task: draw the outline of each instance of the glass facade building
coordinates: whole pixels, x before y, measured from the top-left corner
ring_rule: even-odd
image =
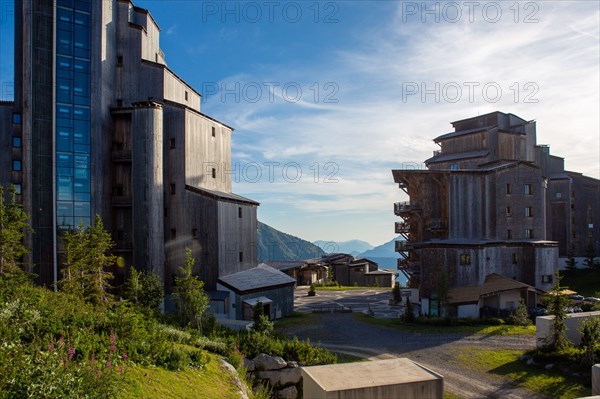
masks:
[[[91,8],[90,0],[58,0],[56,11],[56,47],[55,73],[56,123],[55,127],[56,223],[59,230],[68,230],[81,224],[90,225],[90,106],[90,34]]]

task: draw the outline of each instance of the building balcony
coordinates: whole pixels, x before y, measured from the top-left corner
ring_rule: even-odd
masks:
[[[112,206],[115,207],[131,207],[132,205],[132,198],[129,196],[112,196],[111,201]]]
[[[409,259],[398,259],[397,262],[397,268],[400,270],[406,270],[410,271],[419,270],[420,264],[420,262],[408,260]]]
[[[434,152],[433,150],[433,155],[434,157],[438,156],[442,154],[442,150],[435,150]]]
[[[411,245],[409,242],[405,241],[395,241],[395,251],[398,252],[406,252],[410,250],[411,249]]]
[[[403,222],[395,222],[395,233],[398,234],[408,234],[410,229],[410,227],[409,223]]]
[[[411,203],[407,201],[405,202],[394,203],[394,212],[397,216],[401,216],[420,210],[420,206],[412,204]]]
[[[111,154],[111,158],[113,162],[131,162],[132,158],[132,154],[131,150],[113,150]]]

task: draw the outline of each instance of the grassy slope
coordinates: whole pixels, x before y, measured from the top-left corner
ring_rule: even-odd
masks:
[[[561,282],[561,286],[565,286],[572,290],[577,291],[580,295],[587,296],[594,296],[596,292],[600,292],[600,270],[597,269],[593,270],[587,269],[578,269],[572,272],[568,271],[564,272]]]
[[[181,371],[169,371],[162,368],[154,367],[131,366],[127,368],[124,374],[124,387],[120,399],[165,399],[169,398],[186,399],[237,399],[239,396],[231,374],[225,372],[218,362],[219,355],[210,355],[212,360],[201,370],[188,369]]]
[[[455,354],[460,363],[469,368],[491,374],[510,378],[522,386],[531,390],[553,398],[572,398],[589,396],[592,392],[575,379],[556,372],[543,370],[528,366],[518,361],[518,357],[525,352],[517,350],[486,349],[475,347],[465,347]]]
[[[487,325],[461,326],[432,326],[420,324],[408,324],[404,323],[399,319],[376,319],[363,314],[354,313],[353,317],[358,320],[367,323],[374,324],[405,331],[424,333],[458,333],[484,335],[516,335],[535,336],[535,326],[530,326],[526,327],[510,325],[493,326]]]

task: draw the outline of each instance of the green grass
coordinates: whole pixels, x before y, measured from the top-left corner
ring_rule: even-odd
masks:
[[[562,275],[561,286],[565,286],[583,296],[594,296],[596,292],[600,292],[600,269],[591,270],[586,268],[584,269],[579,269],[572,271],[565,271]]]
[[[291,316],[279,319],[275,321],[274,329],[279,332],[284,331],[290,328],[303,325],[309,325],[314,323],[318,319],[317,315],[309,313],[298,312],[294,312]]]
[[[315,290],[320,291],[341,291],[364,290],[369,290],[386,291],[390,291],[391,294],[391,288],[389,287],[372,287],[350,286],[315,286]]]
[[[488,373],[494,375],[506,377],[514,381],[520,386],[553,398],[573,398],[589,396],[592,390],[585,387],[582,382],[570,376],[566,376],[557,372],[540,369],[523,364],[517,359],[525,352],[518,350],[494,349],[485,349],[477,347],[463,347],[456,353],[456,357],[461,364],[470,369]]]
[[[444,391],[444,399],[462,399],[461,397],[453,393],[446,391]]]
[[[218,361],[219,356],[210,354],[211,360],[203,369],[188,369],[181,371],[170,371],[157,367],[150,367],[134,366],[126,368],[124,375],[124,386],[119,399],[165,399],[169,398],[186,399],[237,399],[236,388],[231,374],[224,372]]]
[[[370,317],[360,313],[353,313],[354,320],[410,332],[429,333],[457,333],[479,335],[508,335],[535,336],[535,326],[529,326],[525,327],[521,326],[507,325],[494,326],[488,325],[458,326],[435,326],[420,324],[408,324],[403,322],[399,319],[379,319]]]

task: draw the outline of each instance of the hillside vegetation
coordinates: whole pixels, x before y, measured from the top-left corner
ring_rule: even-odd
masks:
[[[258,233],[257,237],[258,243],[258,258],[260,262],[277,261],[291,261],[304,260],[314,258],[318,258],[325,253],[321,248],[303,239],[284,233],[258,221]]]

